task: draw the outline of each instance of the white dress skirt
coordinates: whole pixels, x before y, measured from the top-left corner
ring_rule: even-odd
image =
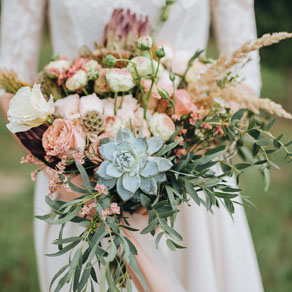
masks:
[[[237,206],[233,222],[224,208],[217,209],[212,215],[203,208],[194,204],[190,207],[182,206],[177,221],[177,228],[183,236],[186,249],[171,252],[162,241],[159,250],[155,249],[153,239],[143,235],[136,235],[144,250],[170,281],[175,292],[262,292],[263,288],[254,249],[244,211],[241,206]],[[128,8],[139,14],[149,15],[150,21],[154,23],[165,0],[82,0],[2,0],[1,39],[1,69],[13,68],[23,79],[32,80],[35,76],[38,52],[40,45],[42,24],[47,10],[49,15],[50,30],[54,52],[74,58],[79,47],[85,44],[92,48],[94,41],[101,39],[104,26],[108,21],[114,8]],[[245,41],[256,38],[256,33],[253,6],[253,0],[178,0],[171,6],[169,18],[157,35],[157,39],[168,42],[178,49],[195,51],[207,47],[209,27],[211,18],[219,50],[229,52],[237,48]],[[59,226],[49,225],[37,219],[35,219],[35,243],[41,291],[48,292],[51,279],[60,268],[68,262],[68,255],[52,258],[44,255],[56,251],[52,241],[58,237]],[[45,200],[48,190],[48,179],[44,173],[39,173],[35,191],[35,216],[51,212]],[[260,81],[258,55],[253,53],[253,61],[248,64],[242,73],[246,78],[245,83],[259,93]],[[69,222],[63,236],[77,236],[83,231],[79,225]],[[140,215],[133,215],[131,219],[132,224],[141,224]],[[65,286],[62,292],[67,292],[70,286]],[[96,285],[95,291],[100,291]],[[212,5],[212,17],[210,12]]]

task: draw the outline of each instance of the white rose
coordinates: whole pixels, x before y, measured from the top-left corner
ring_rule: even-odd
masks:
[[[175,131],[175,127],[174,123],[170,117],[165,114],[161,113],[155,113],[154,115],[149,117],[148,120],[150,130],[154,136],[158,136],[162,138],[164,142],[168,141],[172,135]]]
[[[60,99],[55,102],[55,114],[60,116],[65,119],[71,120],[75,119],[80,118],[79,109],[79,99],[80,99],[78,94],[73,94],[75,95],[70,95],[64,98]]]
[[[140,77],[144,77],[152,74],[152,67],[151,60],[148,58],[141,56],[139,56],[132,59],[131,60],[136,66],[137,71]],[[127,68],[134,76],[136,76],[136,71],[133,64],[131,63],[128,64]],[[160,76],[164,70],[162,65],[160,65],[158,71],[158,76]],[[158,62],[154,60],[153,61],[154,72],[156,71],[158,64]]]
[[[54,78],[58,77],[62,72],[70,68],[70,63],[68,60],[64,60],[60,59],[59,60],[53,61],[46,65],[45,67],[45,71],[49,77]]]
[[[75,91],[80,88],[85,87],[87,84],[88,79],[87,78],[87,74],[86,72],[82,70],[78,70],[73,76],[68,79],[67,80],[65,86],[66,84],[67,89],[68,89],[71,91]]]
[[[13,97],[10,102],[8,111],[7,115],[8,115],[9,124],[7,124],[7,128],[13,133],[22,132],[38,126],[42,124],[47,120],[48,116],[54,114],[54,106],[53,97],[51,96],[49,101],[47,102],[42,93],[39,84],[35,84],[32,89],[28,86],[23,87],[17,91],[17,92]]]
[[[106,72],[106,80],[109,85],[111,90],[114,92],[120,92],[127,91],[134,87],[135,85],[133,78],[131,74],[128,70],[124,69],[118,69],[114,68],[116,69],[108,69]]]

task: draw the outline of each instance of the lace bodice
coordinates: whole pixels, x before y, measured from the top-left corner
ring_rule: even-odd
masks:
[[[81,45],[93,46],[93,42],[101,39],[104,26],[108,21],[114,8],[128,8],[139,14],[149,15],[151,23],[155,23],[159,15],[160,8],[165,4],[165,0],[110,0],[104,1],[90,0],[2,0],[1,39],[1,67],[15,69],[23,79],[31,80],[35,77],[43,23],[45,18],[46,11],[48,11],[51,35],[54,51],[58,53],[73,57]],[[171,7],[169,19],[157,34],[157,39],[168,42],[180,49],[186,49],[194,51],[206,47],[209,33],[209,26],[211,18],[214,25],[217,42],[220,51],[230,52],[238,47],[245,41],[256,38],[256,31],[253,6],[253,0],[198,0],[177,0]],[[248,64],[244,70],[245,82],[258,93],[260,88],[259,59],[256,52],[253,56],[253,61]]]

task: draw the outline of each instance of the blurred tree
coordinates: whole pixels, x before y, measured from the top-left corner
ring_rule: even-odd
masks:
[[[292,32],[292,0],[279,0],[275,1],[259,0],[255,0],[255,9],[257,25],[258,36],[261,36],[266,33],[285,31]],[[260,50],[261,64],[268,67],[273,71],[278,70],[278,74],[282,75],[284,80],[286,80],[286,89],[284,94],[286,101],[282,100],[291,110],[292,106],[292,39],[288,39],[276,45]]]
[[[255,9],[257,25],[258,37],[266,33],[275,32],[285,31],[292,32],[292,0],[279,0],[275,1],[259,0],[255,0]],[[278,66],[282,68],[286,68],[291,67],[292,63],[292,39],[281,42],[280,44],[270,47],[261,50],[261,57],[262,61],[265,65]]]

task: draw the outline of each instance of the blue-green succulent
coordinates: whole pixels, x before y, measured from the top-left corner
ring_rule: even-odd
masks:
[[[158,186],[157,184],[166,180],[165,172],[169,170],[173,165],[168,159],[161,157],[155,157],[154,154],[158,152],[163,145],[163,140],[159,137],[153,137],[149,139],[134,136],[134,135],[129,129],[121,128],[114,139],[100,146],[99,151],[104,160],[99,167],[97,173],[98,179],[98,183],[105,185],[109,190],[116,186],[117,192],[124,202],[130,199],[139,191],[149,195],[153,195],[157,194]]]

